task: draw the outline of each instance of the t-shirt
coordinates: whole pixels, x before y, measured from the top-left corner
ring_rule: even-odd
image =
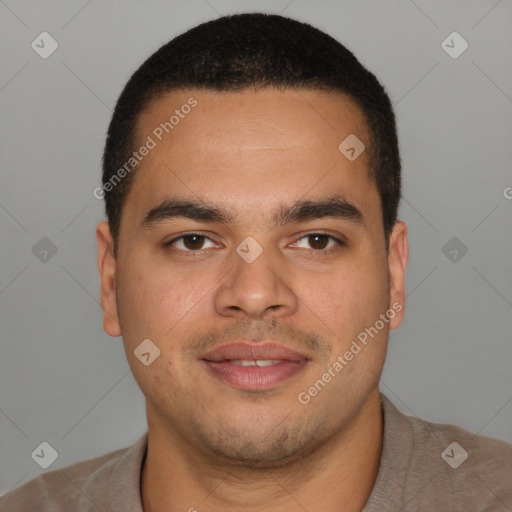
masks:
[[[362,512],[441,512],[445,511],[484,512],[512,512],[512,445],[501,441],[473,434],[457,426],[432,423],[401,413],[387,397],[380,393],[384,425],[383,434],[383,445],[378,473],[374,487]],[[147,431],[132,446],[42,474],[5,495],[0,502],[0,512],[142,512],[140,488],[141,468],[146,454],[148,433]]]

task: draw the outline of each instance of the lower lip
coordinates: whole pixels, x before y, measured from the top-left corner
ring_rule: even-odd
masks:
[[[245,390],[267,390],[281,383],[299,373],[307,363],[306,359],[297,362],[285,361],[272,365],[263,367],[238,365],[224,361],[218,362],[203,360],[206,365],[215,375],[234,387]]]

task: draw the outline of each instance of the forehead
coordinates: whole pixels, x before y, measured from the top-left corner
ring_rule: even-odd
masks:
[[[364,210],[364,204],[379,199],[375,186],[368,176],[368,156],[366,150],[355,160],[348,159],[339,148],[343,141],[354,136],[368,148],[370,139],[364,117],[355,102],[343,94],[313,90],[248,90],[234,93],[192,90],[171,91],[152,101],[138,118],[135,149],[146,145],[151,147],[137,168],[133,185],[126,202],[146,207],[152,206],[169,196],[181,195],[230,205],[238,211],[251,208],[261,211],[271,203],[293,201],[339,193]]]
[[[168,142],[182,142],[187,139],[187,145],[213,144],[209,149],[241,151],[253,149],[258,151],[280,147],[286,142],[290,147],[295,142],[297,146],[306,143],[318,143],[321,138],[328,145],[351,133],[358,135],[362,139],[368,139],[367,128],[363,114],[353,99],[343,93],[326,91],[265,88],[258,90],[245,90],[238,92],[222,92],[198,90],[177,90],[165,93],[152,100],[139,116],[136,131],[138,139],[152,133],[159,141],[162,136]],[[235,144],[217,149],[214,145],[215,140],[222,138],[226,143],[231,135]],[[204,137],[194,140],[188,137],[192,134]]]

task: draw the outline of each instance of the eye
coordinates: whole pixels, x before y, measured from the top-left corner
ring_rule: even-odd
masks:
[[[204,235],[199,233],[189,233],[176,238],[164,244],[166,248],[169,246],[175,249],[187,252],[192,252],[210,248],[215,247],[215,243],[211,239]],[[205,247],[205,244],[208,240],[212,245]]]
[[[342,246],[346,244],[334,236],[323,233],[311,233],[307,235],[302,237],[296,242],[291,246],[298,246],[302,248],[311,249],[318,251],[326,252],[328,251],[337,245]],[[308,247],[303,244],[307,244],[310,246]],[[302,246],[298,244],[303,243]]]
[[[188,233],[175,238],[164,244],[164,247],[169,247],[174,250],[193,253],[216,247],[215,242],[205,235],[201,233]],[[345,245],[343,241],[331,235],[324,233],[311,233],[302,237],[291,246],[298,247],[307,249],[311,249],[316,252],[327,252]]]

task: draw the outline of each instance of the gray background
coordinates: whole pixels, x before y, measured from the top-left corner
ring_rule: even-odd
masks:
[[[111,338],[102,331],[96,256],[95,226],[103,217],[104,204],[93,197],[92,190],[100,184],[100,160],[111,111],[125,81],[147,56],[175,35],[200,22],[228,13],[257,10],[279,13],[314,24],[347,45],[385,86],[396,108],[404,175],[404,195],[400,215],[409,225],[411,253],[407,279],[408,295],[407,313],[402,328],[392,333],[387,361],[380,388],[402,411],[431,421],[458,424],[471,431],[512,442],[512,271],[511,201],[505,197],[512,186],[512,30],[512,4],[511,0],[448,1],[444,0],[304,1],[235,2],[226,0],[162,1],[0,1],[0,105],[1,109],[0,266],[0,494],[43,473],[30,454],[44,440],[60,454],[49,470],[130,445],[147,429],[143,396],[131,375],[120,338]],[[58,50],[44,61],[31,49],[31,42],[45,30],[59,42]],[[460,32],[470,47],[455,60],[440,45],[452,31]],[[50,238],[58,252],[44,263],[31,250],[42,237]],[[455,236],[469,249],[454,263],[441,250]]]

